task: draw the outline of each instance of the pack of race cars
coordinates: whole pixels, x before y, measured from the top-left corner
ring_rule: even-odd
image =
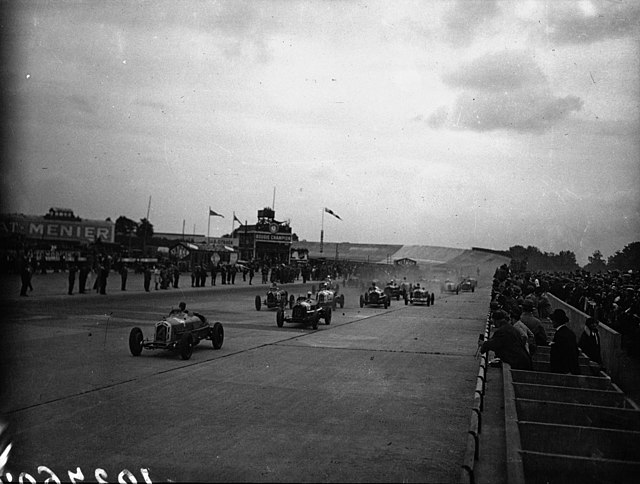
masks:
[[[179,308],[155,323],[153,336],[145,340],[142,330],[138,326],[132,329],[129,336],[129,350],[133,356],[139,356],[143,350],[161,349],[175,352],[184,360],[191,358],[195,346],[202,340],[211,340],[213,349],[221,349],[224,339],[224,330],[221,322],[211,322],[204,316],[196,312],[188,312],[182,302]],[[255,309],[260,311],[262,307],[276,310],[276,326],[282,327],[287,323],[311,327],[316,330],[321,320],[326,326],[331,323],[333,311],[339,307],[344,309],[345,295],[341,294],[339,285],[330,279],[320,283],[317,292],[315,286],[305,295],[297,297],[273,283],[268,289],[265,296],[257,295],[254,300]],[[419,283],[409,284],[404,281],[399,286],[392,279],[381,289],[375,280],[359,298],[359,307],[390,307],[392,300],[404,300],[405,305],[417,305],[432,306],[435,302],[435,293]],[[457,283],[447,280],[441,287],[441,292],[475,291],[477,281],[466,279]]]

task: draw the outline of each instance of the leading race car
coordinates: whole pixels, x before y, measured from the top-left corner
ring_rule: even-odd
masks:
[[[321,283],[319,291],[316,294],[316,299],[319,304],[324,307],[329,307],[334,311],[339,304],[341,308],[344,308],[344,294],[338,294],[339,288],[338,284],[332,284],[329,282]]]
[[[317,329],[320,319],[323,319],[326,325],[330,324],[332,317],[332,308],[329,306],[321,306],[318,301],[313,299],[311,292],[305,296],[299,297],[291,310],[291,314],[288,316],[283,308],[279,308],[276,315],[276,322],[278,327],[282,327],[286,321],[286,323],[302,324],[306,326],[311,325],[313,329]]]
[[[391,303],[390,294],[382,290],[374,284],[365,292],[365,294],[360,296],[360,306],[361,308],[368,305],[383,305],[386,310]]]
[[[448,279],[442,284],[441,289],[441,293],[445,292],[449,292],[453,293],[458,294],[460,289],[458,284],[449,279]]]
[[[289,296],[286,290],[278,288],[277,284],[273,283],[267,292],[266,296],[263,301],[259,295],[255,297],[255,308],[259,311],[263,305],[270,309],[277,308],[283,308],[288,304],[291,309],[295,302],[295,298],[293,295]]]
[[[429,306],[434,304],[435,297],[434,293],[430,293],[425,287],[421,287],[419,283],[409,292],[408,297],[405,297],[405,305],[411,304],[414,305],[424,305]]]
[[[138,327],[132,328],[129,338],[129,348],[132,356],[139,356],[143,349],[158,349],[174,351],[180,354],[182,359],[187,360],[192,356],[193,348],[203,339],[211,340],[214,349],[219,349],[223,346],[224,334],[223,325],[219,322],[211,323],[202,315],[195,312],[191,313],[174,310],[169,315],[156,323],[153,339],[144,339],[142,330]]]

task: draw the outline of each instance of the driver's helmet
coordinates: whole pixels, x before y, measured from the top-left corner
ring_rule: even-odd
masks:
[[[310,299],[312,298],[312,293],[313,292],[309,291],[307,293],[307,298]]]
[[[320,288],[322,289],[326,289],[328,286],[329,285],[325,282],[323,282],[320,284]]]
[[[277,285],[275,282],[271,284],[271,288],[272,290],[276,290],[277,289]]]

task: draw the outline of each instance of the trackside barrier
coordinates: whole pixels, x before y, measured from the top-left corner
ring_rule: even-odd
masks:
[[[475,484],[475,478],[474,470],[476,461],[479,459],[479,437],[482,427],[482,413],[484,406],[484,400],[486,380],[486,373],[488,362],[488,354],[480,354],[480,360],[474,393],[473,403],[468,433],[466,450],[463,460],[460,481],[462,483]],[[491,321],[489,315],[485,327],[484,338],[485,342],[489,338]]]

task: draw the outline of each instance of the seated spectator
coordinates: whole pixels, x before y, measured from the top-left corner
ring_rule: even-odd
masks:
[[[536,351],[536,344],[534,335],[530,329],[521,321],[522,310],[518,307],[511,309],[510,315],[511,319],[510,322],[515,329],[519,332],[524,344],[527,351],[531,357]]]
[[[563,309],[556,309],[550,316],[556,332],[550,350],[550,371],[556,373],[570,373],[576,375],[580,375],[579,360],[579,352],[575,333],[565,324],[570,321]]]
[[[493,323],[496,329],[488,340],[482,343],[480,350],[483,354],[489,351],[493,351],[500,360],[509,364],[513,369],[528,370],[532,370],[532,364],[530,356],[523,343],[520,333],[510,324],[508,314],[504,311],[498,310],[493,313]]]
[[[579,344],[580,349],[593,361],[600,364],[602,364],[600,346],[600,338],[598,330],[599,322],[593,318],[587,318],[584,330],[580,337]]]
[[[533,312],[536,304],[530,299],[525,299],[522,306],[522,313],[520,319],[534,335],[536,346],[548,346],[548,339],[544,327],[539,319],[534,316]]]

